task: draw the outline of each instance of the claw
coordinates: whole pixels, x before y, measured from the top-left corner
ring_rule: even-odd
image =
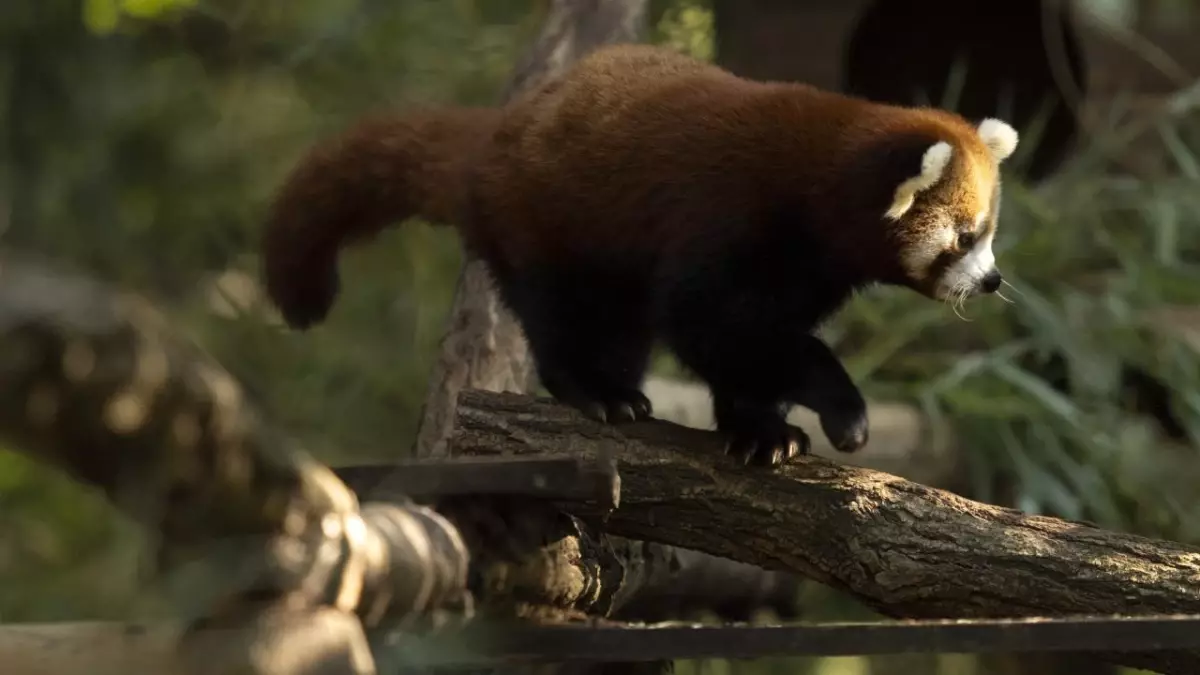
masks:
[[[787,446],[787,451],[784,460],[789,460],[797,456],[800,452],[800,443],[795,439],[791,439]]]
[[[609,409],[608,420],[612,423],[632,422],[636,420],[636,414],[632,405],[625,402],[617,402],[610,405]]]
[[[804,432],[779,420],[733,431],[725,446],[726,454],[733,455],[743,466],[752,464],[769,467],[776,467],[797,456],[809,453],[811,445],[810,440]]]
[[[579,394],[572,396],[557,396],[560,400],[578,409],[585,417],[602,423],[619,424],[648,419],[651,415],[652,408],[649,400],[639,391],[634,390],[595,398]]]
[[[640,420],[650,418],[653,412],[651,402],[645,395],[640,392],[631,392],[634,396],[631,402],[636,418]]]

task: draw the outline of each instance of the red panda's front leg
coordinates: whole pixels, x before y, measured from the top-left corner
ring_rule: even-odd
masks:
[[[658,306],[665,339],[681,362],[704,380],[711,390],[718,430],[728,438],[728,452],[750,463],[772,466],[809,451],[810,437],[785,421],[790,404],[801,404],[817,413],[826,437],[840,450],[850,452],[864,445],[868,435],[865,401],[834,353],[811,333],[821,317],[829,315],[849,293],[849,286],[837,287],[819,265],[786,267],[772,264],[771,251],[757,248],[742,258],[715,255],[677,268],[676,274],[667,275]],[[783,283],[771,271],[785,269],[799,282]]]
[[[775,466],[810,450],[811,440],[804,431],[785,422],[789,406],[802,396],[814,402],[827,399],[806,396],[820,385],[839,380],[827,372],[830,362],[821,354],[810,356],[808,326],[779,320],[762,293],[732,295],[727,293],[701,294],[686,292],[676,295],[666,312],[666,339],[673,352],[686,367],[698,375],[710,387],[717,430],[727,438],[727,452],[747,464]],[[830,430],[835,427],[831,408],[825,408]],[[826,400],[846,401],[844,390]]]
[[[870,436],[865,399],[835,354],[817,336],[805,335],[788,342],[789,357],[780,352],[775,362],[779,370],[772,376],[762,377],[739,388],[732,388],[722,379],[715,379],[712,383],[715,416],[720,430],[729,436],[729,453],[744,461],[774,466],[800,454],[808,454],[811,441],[804,432],[786,423],[786,415],[792,402],[807,407],[818,415],[823,433],[838,451],[853,452],[863,447]]]
[[[803,381],[786,395],[787,400],[803,406],[818,414],[822,430],[834,448],[842,452],[854,452],[862,448],[869,439],[869,427],[865,399],[838,358],[823,341],[814,336],[807,336],[794,346],[797,352],[803,355]]]
[[[735,457],[745,464],[753,463],[766,466],[776,466],[796,456],[810,453],[811,440],[804,431],[787,423],[785,405],[777,401],[765,400],[734,393],[714,386],[712,393],[714,416],[717,422],[718,431],[727,437],[726,453]]]

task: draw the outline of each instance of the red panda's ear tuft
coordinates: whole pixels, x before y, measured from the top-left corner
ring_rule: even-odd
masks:
[[[889,219],[898,220],[910,209],[918,193],[935,185],[942,177],[952,157],[954,149],[947,141],[939,141],[928,147],[922,155],[919,174],[904,179],[894,190],[891,203],[884,215]]]
[[[978,126],[977,131],[981,139],[988,148],[997,163],[1002,162],[1014,153],[1019,140],[1017,131],[1010,125],[996,118],[983,119]]]

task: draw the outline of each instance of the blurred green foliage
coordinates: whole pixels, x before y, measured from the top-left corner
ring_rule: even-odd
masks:
[[[459,263],[455,233],[418,224],[382,236],[378,246],[354,252],[344,268],[348,292],[329,324],[307,335],[293,335],[262,321],[236,282],[257,276],[253,251],[260,216],[272,188],[307,145],[369,108],[420,102],[491,102],[498,96],[518,55],[538,26],[540,3],[498,0],[454,1],[205,0],[186,11],[165,4],[121,3],[120,21],[98,31],[83,0],[17,0],[0,7],[0,232],[6,245],[40,251],[118,284],[142,291],[178,315],[182,330],[196,337],[259,395],[262,405],[325,459],[345,461],[407,453]],[[117,616],[136,605],[114,597],[135,589],[131,531],[58,475],[7,452],[0,457],[4,485],[5,517],[28,524],[4,529],[13,543],[0,545],[0,620]],[[23,534],[32,528],[41,544],[26,547]],[[221,300],[236,311],[213,312]]]
[[[408,452],[461,258],[454,232],[415,222],[345,256],[343,293],[328,322],[306,334],[291,333],[264,319],[253,288],[255,235],[266,200],[286,169],[310,143],[370,108],[425,102],[493,103],[537,28],[544,0],[8,0],[0,5],[0,230],[5,244],[41,251],[155,298],[249,387],[270,414],[328,462],[393,457]],[[1151,325],[1146,312],[1173,305],[1200,305],[1200,199],[1194,95],[1184,93],[1153,124],[1114,105],[1108,120],[1061,175],[1035,188],[1007,181],[998,245],[1011,305],[992,298],[971,301],[960,312],[894,288],[864,293],[825,330],[870,395],[910,399],[951,422],[970,463],[973,497],[1157,536],[1200,542],[1195,488],[1200,472],[1194,444],[1166,442],[1148,418],[1131,413],[1118,376],[1123,366],[1134,364],[1170,385],[1174,411],[1193,434],[1200,409],[1197,351]],[[97,497],[15,454],[0,452],[0,621],[116,617],[146,609],[135,572],[140,540],[126,522],[111,516]],[[653,0],[651,38],[707,59],[713,55],[713,16],[702,0]],[[1167,157],[1167,169],[1153,179],[1132,177],[1106,158],[1137,124],[1145,130],[1136,140]],[[812,673],[865,673],[866,659],[803,660]],[[1051,356],[1058,355],[1074,389],[1063,394],[1050,381]],[[972,673],[973,663],[942,656],[929,672]],[[864,615],[843,600],[824,606],[836,616]],[[679,672],[717,672],[730,664],[682,665]],[[797,661],[754,671],[796,673]]]
[[[117,28],[123,15],[141,19],[154,19],[176,10],[188,9],[195,6],[197,0],[85,0],[83,4],[83,22],[90,31],[101,34],[110,33]]]
[[[697,58],[707,60],[713,60],[715,43],[714,32],[713,13],[706,2],[699,0],[674,0],[659,7],[658,19],[651,28],[652,40]]]

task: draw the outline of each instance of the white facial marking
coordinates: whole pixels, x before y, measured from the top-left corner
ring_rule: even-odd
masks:
[[[921,170],[919,174],[904,181],[895,190],[892,203],[884,214],[888,219],[897,220],[901,217],[911,208],[916,194],[936,184],[941,178],[953,154],[953,146],[943,140],[929,147],[922,157]]]
[[[978,288],[984,276],[995,269],[995,258],[993,250],[994,229],[977,242],[974,247],[947,269],[940,280],[938,292],[943,297],[960,294],[964,291],[973,292]]]
[[[914,277],[921,277],[925,276],[930,266],[940,254],[952,247],[956,235],[952,227],[948,226],[939,228],[929,237],[906,247],[903,253],[902,263],[909,274]]]
[[[1018,133],[1012,126],[996,118],[986,118],[978,125],[977,131],[981,139],[989,149],[994,160],[998,163],[1003,161],[1013,154],[1018,144]]]

